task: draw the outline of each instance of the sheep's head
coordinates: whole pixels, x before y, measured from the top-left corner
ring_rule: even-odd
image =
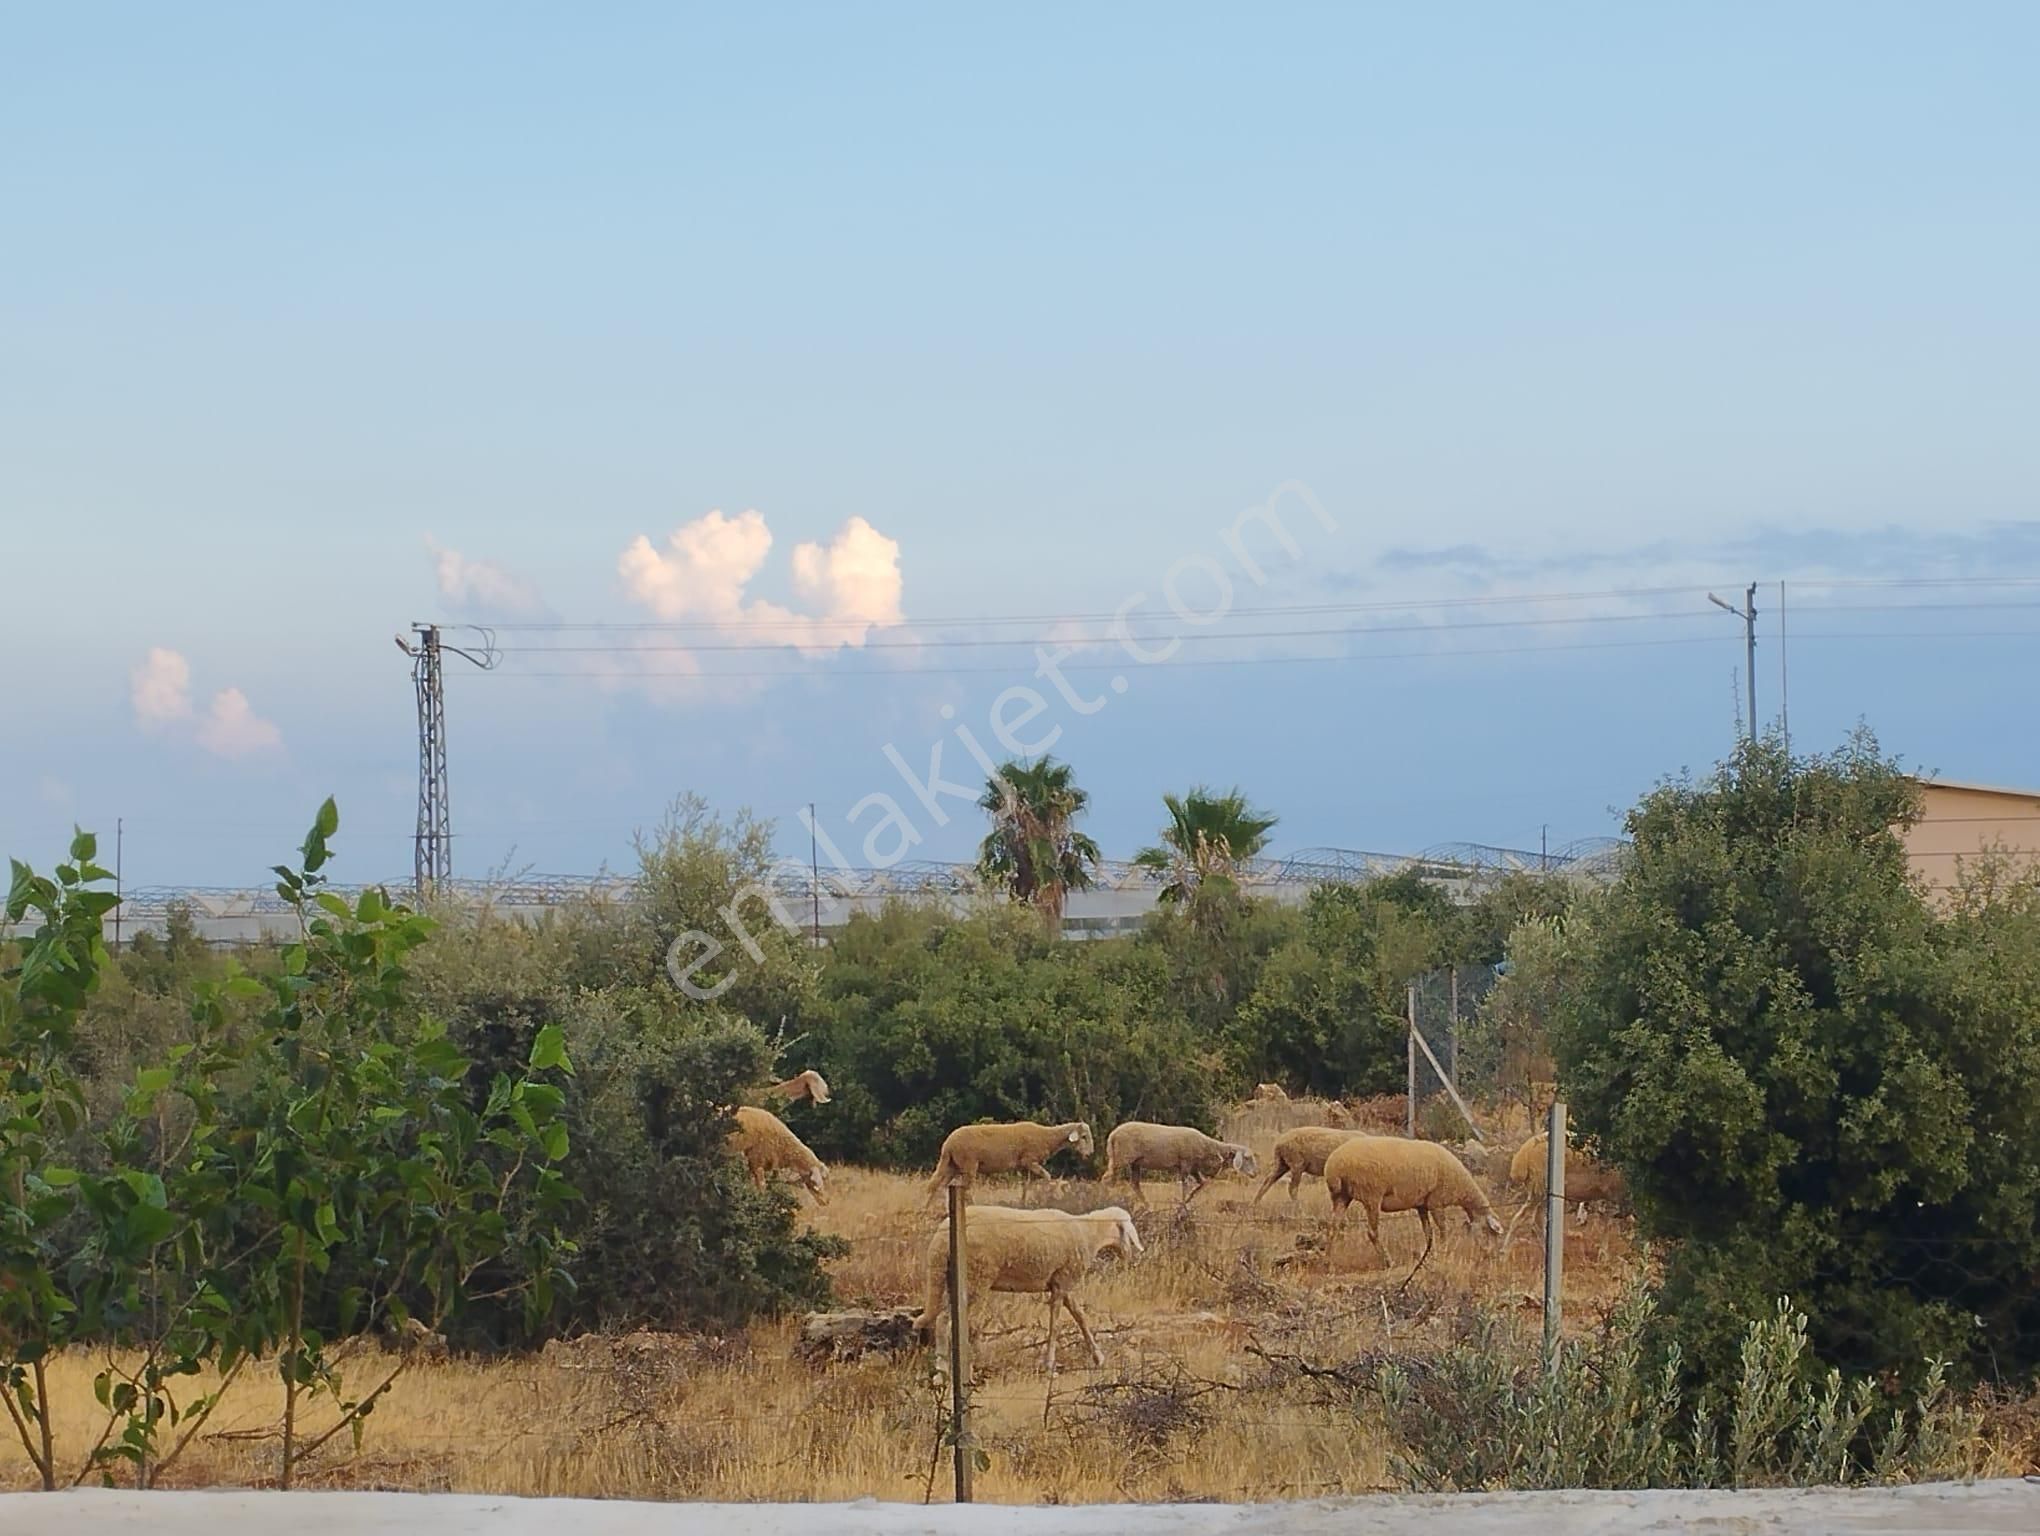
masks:
[[[1490,1234],[1499,1237],[1504,1234],[1504,1228],[1494,1214],[1490,1211],[1485,1218],[1485,1225]]]
[[[1265,1101],[1279,1101],[1288,1099],[1286,1091],[1277,1084],[1270,1082],[1262,1082],[1255,1088],[1254,1099]]]
[[[827,1205],[827,1197],[824,1189],[825,1179],[825,1168],[819,1164],[803,1172],[800,1179],[813,1196],[818,1205]]]
[[[799,1074],[797,1080],[803,1087],[808,1098],[815,1104],[828,1104],[831,1100],[831,1095],[827,1083],[818,1072],[808,1068]]]
[[[1114,1206],[1095,1212],[1095,1216],[1112,1218],[1116,1227],[1116,1242],[1122,1253],[1128,1255],[1143,1252],[1143,1246],[1132,1216],[1126,1208]]]
[[[1258,1173],[1258,1161],[1250,1149],[1242,1145],[1228,1144],[1229,1164],[1234,1171],[1250,1177]]]
[[[1087,1123],[1076,1123],[1066,1132],[1066,1142],[1081,1155],[1087,1157],[1094,1155],[1095,1145],[1091,1129]]]
[[[1335,1101],[1328,1105],[1325,1111],[1325,1119],[1328,1126],[1336,1128],[1346,1128],[1352,1125],[1352,1117],[1349,1111],[1341,1104]]]

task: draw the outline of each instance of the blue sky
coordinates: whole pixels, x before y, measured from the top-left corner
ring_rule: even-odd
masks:
[[[415,774],[407,666],[390,641],[414,619],[498,623],[499,669],[449,678],[458,867],[593,871],[682,788],[783,819],[811,800],[853,863],[890,794],[916,823],[915,858],[965,855],[980,828],[960,805],[937,826],[882,752],[967,777],[957,722],[987,743],[994,699],[1037,680],[1031,651],[984,640],[1075,636],[1089,715],[1046,693],[1109,853],[1149,839],[1163,789],[1236,781],[1282,818],[1276,845],[1411,850],[1458,838],[1526,846],[1604,833],[1657,776],[1714,760],[1731,740],[1740,633],[1702,594],[1786,579],[1793,740],[1827,746],[1861,719],[1910,762],[1965,779],[2040,783],[2031,697],[2040,571],[2040,204],[2032,190],[2040,13],[2024,5],[1615,6],[958,8],[954,7],[211,6],[0,7],[0,638],[11,660],[0,844],[46,864],[72,822],[125,825],[137,883],[251,883],[296,840],[320,795],[340,796],[344,875],[405,873]],[[1139,591],[1162,633],[1161,579],[1182,560],[1218,560],[1241,611],[1187,642],[1178,666],[1119,670],[1094,621]],[[1289,483],[1305,485],[1335,526],[1287,502],[1294,555],[1260,531],[1256,587],[1221,534]],[[670,536],[754,510],[769,536],[703,564]],[[788,639],[875,601],[884,621],[829,649],[702,650]],[[1759,712],[1776,710],[1778,652],[1765,591]],[[640,674],[687,667],[789,674],[691,682]],[[570,641],[673,649],[530,656]],[[540,620],[689,630],[511,630]]]

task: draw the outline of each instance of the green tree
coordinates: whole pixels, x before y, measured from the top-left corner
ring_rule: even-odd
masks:
[[[1168,876],[1160,897],[1165,904],[1190,906],[1198,896],[1229,897],[1237,893],[1239,866],[1261,853],[1278,818],[1255,810],[1237,788],[1221,794],[1199,785],[1184,795],[1166,794],[1162,797],[1170,819],[1160,832],[1161,843],[1138,851],[1134,862]]]
[[[1439,942],[1438,930],[1400,901],[1400,886],[1383,895],[1378,881],[1362,886],[1320,886],[1305,901],[1301,930],[1270,956],[1251,993],[1225,1029],[1227,1056],[1237,1084],[1271,1080],[1322,1096],[1395,1092],[1403,1077],[1405,990],[1409,978],[1429,965]]]
[[[1578,977],[1555,993],[1554,1050],[1576,1118],[1626,1171],[1647,1232],[1670,1240],[1663,1300],[1679,1335],[1711,1372],[1731,1370],[1739,1326],[1786,1294],[1806,1310],[1819,1355],[1844,1369],[1907,1369],[1939,1353],[1979,1370],[2029,1373],[2040,1360],[2040,1107],[2040,902],[2029,880],[1975,879],[1942,911],[1912,881],[1900,833],[1917,814],[1914,788],[1865,732],[1834,754],[1793,761],[1774,740],[1746,746],[1707,779],[1666,784],[1629,813],[1632,861],[1576,934]]]
[[[980,847],[977,869],[985,880],[1007,891],[1014,900],[1034,908],[1050,923],[1059,923],[1070,891],[1088,889],[1101,854],[1095,841],[1075,827],[1088,806],[1089,794],[1075,783],[1071,766],[1045,756],[1032,763],[1008,761],[988,783],[977,804],[992,816],[993,825]]]

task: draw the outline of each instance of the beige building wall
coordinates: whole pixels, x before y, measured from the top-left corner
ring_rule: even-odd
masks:
[[[1960,861],[1971,860],[1984,850],[1998,845],[2027,860],[2040,861],[2040,791],[2022,791],[1940,780],[1920,782],[1923,816],[1905,837],[1911,864],[1931,885],[1953,885]]]

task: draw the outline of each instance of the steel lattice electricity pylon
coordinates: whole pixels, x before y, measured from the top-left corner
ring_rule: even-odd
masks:
[[[396,644],[414,659],[412,673],[416,696],[418,740],[418,796],[414,862],[414,889],[421,901],[452,876],[452,837],[442,657],[447,650],[486,670],[494,665],[496,657],[492,634],[482,630],[484,645],[479,652],[443,645],[439,625],[414,624],[415,645],[398,636]]]

